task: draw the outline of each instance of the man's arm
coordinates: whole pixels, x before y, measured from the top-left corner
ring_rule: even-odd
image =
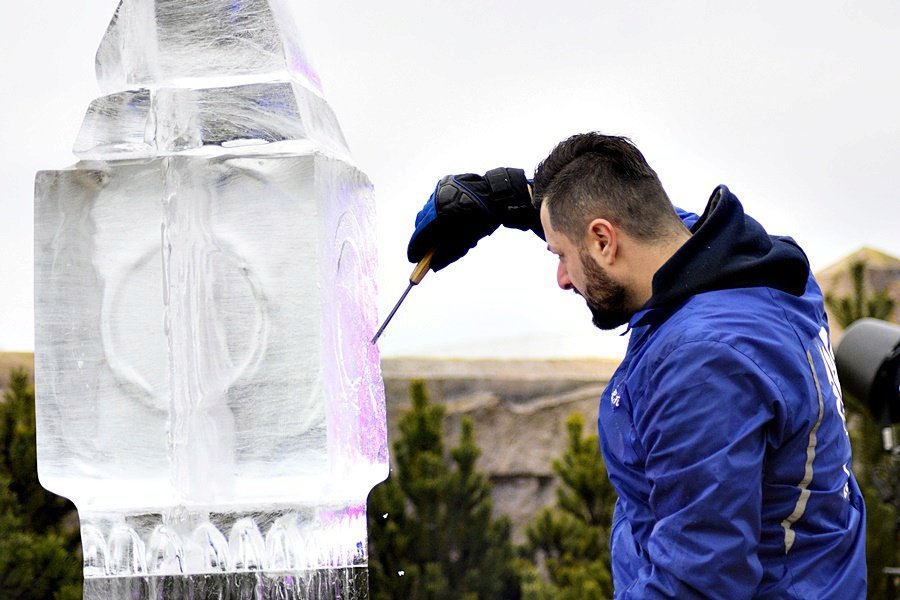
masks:
[[[771,417],[769,400],[779,396],[777,388],[750,359],[725,343],[689,341],[667,356],[650,377],[643,400],[634,408],[634,424],[646,456],[646,474],[650,487],[649,504],[656,522],[645,545],[650,565],[643,568],[627,590],[618,590],[620,598],[750,598],[763,575],[758,553],[761,524],[762,485],[766,426]]]

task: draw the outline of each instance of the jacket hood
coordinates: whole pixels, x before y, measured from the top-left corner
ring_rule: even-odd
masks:
[[[644,309],[657,308],[677,303],[700,292],[747,287],[770,287],[798,296],[803,295],[809,274],[809,263],[805,254],[792,238],[769,235],[757,221],[746,215],[740,202],[723,184],[714,190],[703,214],[691,229],[692,236],[655,274],[652,283],[653,294]]]

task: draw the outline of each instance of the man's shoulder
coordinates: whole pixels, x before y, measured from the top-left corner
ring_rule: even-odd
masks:
[[[807,341],[819,331],[818,318],[810,312],[808,303],[777,290],[763,287],[718,290],[700,293],[689,298],[654,327],[646,342],[642,353],[644,361],[658,363],[672,357],[684,357],[686,353],[738,353],[747,357],[765,371],[778,370],[787,362],[804,364]]]
[[[685,343],[690,341],[731,342],[746,336],[755,339],[762,335],[789,335],[792,329],[779,292],[770,288],[757,287],[716,290],[695,294],[682,303],[659,327],[659,333],[671,342]]]

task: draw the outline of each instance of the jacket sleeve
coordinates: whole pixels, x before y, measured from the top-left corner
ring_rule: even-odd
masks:
[[[642,400],[634,405],[634,426],[645,456],[646,476],[650,486],[649,503],[655,523],[644,545],[649,561],[626,590],[618,590],[617,598],[726,598],[733,600],[752,597],[763,573],[757,552],[760,538],[763,466],[766,440],[765,429],[771,418],[771,399],[781,396],[774,384],[754,362],[725,342],[686,342],[667,355],[651,373]]]

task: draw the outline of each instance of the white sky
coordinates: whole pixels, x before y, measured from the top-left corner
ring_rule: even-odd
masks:
[[[893,0],[720,1],[430,1],[298,0],[304,44],[359,164],[375,183],[378,216],[379,312],[383,318],[404,289],[411,269],[404,254],[415,216],[439,177],[447,173],[480,172],[498,166],[518,166],[530,173],[556,142],[574,133],[592,130],[627,135],[645,152],[676,204],[700,212],[714,186],[724,182],[772,233],[793,235],[804,247],[817,271],[865,244],[900,256],[900,4]],[[35,170],[66,167],[76,161],[70,151],[88,103],[100,93],[94,77],[94,55],[117,0],[15,2],[0,23],[4,78],[0,100],[0,282],[0,350],[32,350],[32,197]],[[411,293],[379,343],[383,355],[524,356],[616,356],[625,347],[622,337],[593,330],[582,300],[555,287],[555,261],[535,236],[502,229],[453,266],[430,276]]]

